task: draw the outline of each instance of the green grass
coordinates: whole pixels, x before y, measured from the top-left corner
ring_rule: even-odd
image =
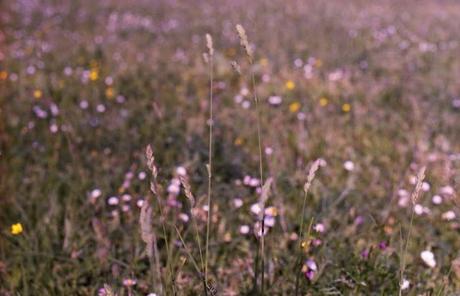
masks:
[[[460,5],[454,1],[347,1],[221,1],[136,2],[79,0],[66,3],[45,0],[38,5],[29,2],[1,3],[0,91],[0,295],[94,295],[107,284],[119,295],[145,295],[159,291],[152,279],[156,279],[140,235],[138,200],[150,200],[165,292],[175,289],[179,295],[203,295],[203,283],[189,255],[200,264],[200,256],[193,222],[181,220],[190,210],[182,189],[175,199],[166,192],[179,167],[185,167],[196,200],[195,217],[202,248],[206,239],[208,173],[205,166],[209,159],[209,69],[202,56],[206,49],[205,33],[211,33],[214,42],[212,214],[208,255],[209,277],[220,295],[254,295],[254,269],[259,243],[252,229],[258,218],[250,209],[260,199],[254,187],[244,185],[244,177],[259,178],[258,120],[253,96],[251,72],[259,99],[264,179],[274,178],[266,207],[276,207],[278,214],[264,239],[265,295],[293,295],[296,281],[300,225],[304,187],[310,165],[320,157],[328,164],[319,170],[307,196],[303,234],[311,219],[326,226],[323,234],[311,229],[309,246],[302,256],[314,260],[318,268],[311,280],[300,274],[301,295],[398,295],[402,245],[406,240],[412,207],[400,208],[398,190],[404,189],[411,193],[414,187],[410,180],[424,164],[430,188],[420,196],[419,203],[430,210],[430,214],[414,215],[404,274],[411,286],[402,295],[455,295],[460,289],[460,272],[450,265],[459,255],[458,218],[448,222],[441,217],[447,211],[459,212],[455,195],[443,194],[444,202],[435,206],[430,199],[447,185],[459,192],[460,172],[459,108],[453,105],[460,98],[458,49]],[[163,216],[149,188],[149,174],[144,154],[146,145],[151,144],[159,172],[160,199],[165,206]],[[248,62],[234,27],[241,22],[254,49],[254,64]],[[419,256],[426,249],[435,254],[436,268],[428,268]],[[269,105],[268,98],[275,95],[283,97],[280,106]],[[13,236],[10,226],[21,222],[24,232]],[[102,195],[91,202],[91,190],[100,188]],[[231,69],[232,60],[240,64],[242,76]],[[354,162],[354,171],[344,170],[344,161]],[[129,287],[122,283],[126,279],[136,279],[136,285]],[[119,205],[108,205],[111,196],[119,197]],[[250,226],[249,234],[239,233],[242,225]],[[92,71],[97,73],[97,79],[84,81]],[[345,103],[351,104],[350,112],[342,111]],[[288,80],[295,83],[293,90],[286,87]],[[174,283],[165,275],[172,269]],[[176,227],[191,253],[184,248]],[[47,112],[47,118],[39,118],[40,110]],[[295,66],[296,58],[302,61],[302,67]],[[326,106],[320,105],[321,98],[327,98]],[[131,200],[123,200],[123,194],[130,194]],[[167,234],[162,233],[162,216]],[[96,110],[103,103],[104,113]],[[243,206],[234,207],[240,198]],[[38,89],[43,95],[34,97]]]

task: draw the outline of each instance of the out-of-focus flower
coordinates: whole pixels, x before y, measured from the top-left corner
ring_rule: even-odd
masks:
[[[431,212],[431,210],[430,209],[419,204],[415,204],[414,206],[414,210],[415,214],[420,215],[426,214],[430,214]]]
[[[442,197],[438,195],[434,195],[432,198],[432,203],[436,205],[437,205],[441,204],[443,200],[442,201]]]
[[[89,74],[89,77],[91,81],[96,81],[99,77],[99,73],[97,69],[92,69]]]
[[[99,113],[104,113],[106,111],[106,107],[102,104],[98,104],[96,108],[96,111]]]
[[[407,279],[403,279],[400,285],[401,290],[405,290],[409,288],[410,284],[410,283]]]
[[[312,259],[311,258],[306,260],[302,269],[303,273],[304,271],[305,277],[309,280],[313,280],[318,270],[316,262]]]
[[[306,118],[306,114],[303,112],[298,112],[297,115],[297,119],[300,121],[304,121]]]
[[[143,199],[138,199],[140,200],[137,200],[136,204],[139,208],[143,208],[142,207],[145,201]]]
[[[243,139],[239,137],[238,137],[234,140],[234,144],[237,146],[241,146],[243,143]]]
[[[282,98],[279,96],[270,96],[268,99],[269,104],[275,106],[277,106],[281,104],[282,102]]]
[[[123,285],[127,287],[130,287],[136,285],[137,283],[136,279],[128,278],[124,279],[123,280]]]
[[[363,259],[366,260],[369,258],[370,251],[367,247],[366,249],[362,250],[360,254]]]
[[[299,58],[298,58],[294,60],[294,66],[298,68],[302,67],[303,65],[303,61]]]
[[[242,199],[238,198],[236,198],[233,200],[233,204],[235,208],[240,208],[243,204],[243,203]]]
[[[452,186],[446,185],[448,186],[444,186],[440,188],[440,193],[444,195],[448,195],[449,196],[454,194],[454,190]]]
[[[117,205],[119,204],[119,200],[118,197],[114,196],[110,197],[108,200],[108,204],[111,205]]]
[[[8,72],[6,71],[0,71],[0,80],[6,80],[8,76]]]
[[[176,178],[173,178],[171,181],[171,182],[167,188],[168,193],[172,194],[173,195],[178,195],[180,192],[180,180]]]
[[[315,224],[313,228],[316,232],[320,233],[324,233],[325,229],[325,228],[324,224],[320,223],[316,224]]]
[[[34,90],[33,94],[34,98],[38,100],[38,99],[42,98],[42,96],[43,94],[41,90],[37,89],[35,90]]]
[[[431,187],[429,183],[427,182],[422,182],[422,190],[426,192],[430,190]]]
[[[105,96],[109,99],[112,99],[114,96],[114,91],[112,87],[107,87],[109,88],[106,88],[105,92]]]
[[[80,108],[84,110],[88,108],[89,104],[88,101],[84,100],[81,100],[79,104]]]
[[[320,106],[323,107],[327,106],[328,104],[328,99],[325,97],[321,97],[319,101]]]
[[[241,105],[244,109],[249,109],[251,105],[251,102],[247,100],[244,100]]]
[[[265,208],[265,215],[273,217],[276,217],[278,215],[278,211],[276,207],[273,206]]]
[[[294,89],[296,85],[295,84],[292,80],[288,80],[285,84],[285,88],[288,90],[292,90]]]
[[[132,196],[128,194],[123,194],[122,196],[122,200],[125,202],[129,202],[132,198]]]
[[[265,150],[265,154],[268,155],[272,155],[273,153],[273,148],[269,147],[266,147]]]
[[[355,167],[354,163],[352,161],[348,160],[349,161],[345,161],[343,165],[345,169],[345,170],[349,171],[353,171]]]
[[[241,225],[239,229],[239,231],[240,233],[245,235],[249,233],[250,229],[251,228],[247,225]]]
[[[275,225],[276,221],[275,217],[271,216],[265,216],[264,219],[264,226],[267,227],[273,227]]]
[[[262,211],[261,210],[259,203],[257,203],[253,204],[250,208],[251,212],[256,215],[260,215],[258,214]]]
[[[442,219],[445,220],[450,221],[455,219],[456,217],[456,215],[454,211],[450,210],[448,211],[443,213],[442,215]]]
[[[420,252],[420,256],[423,261],[428,267],[433,268],[436,266],[436,261],[434,255],[431,251],[427,250]]]
[[[188,215],[184,213],[180,213],[179,215],[179,219],[186,223],[189,221],[189,217]]]
[[[351,105],[348,103],[344,103],[342,106],[342,111],[346,113],[351,111]]]
[[[10,229],[11,234],[16,235],[18,235],[22,233],[23,231],[23,227],[21,223],[16,223],[12,225],[11,226],[11,231]]]
[[[300,103],[298,102],[294,102],[289,105],[289,110],[291,113],[295,113],[299,111],[301,107]]]
[[[176,173],[180,176],[186,176],[187,172],[185,168],[182,166],[180,166],[176,168]]]
[[[142,171],[140,173],[139,171],[138,178],[139,180],[143,180],[145,179],[147,175],[146,176],[146,172]]]
[[[254,233],[256,236],[257,237],[261,237],[262,235],[264,236],[268,233],[269,227],[264,227],[263,230],[263,234],[262,231],[262,227],[259,221],[254,224]]]

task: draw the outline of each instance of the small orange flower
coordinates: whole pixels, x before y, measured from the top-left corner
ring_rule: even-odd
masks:
[[[0,74],[0,80],[6,80],[8,76],[8,72],[6,71],[1,71]]]
[[[243,143],[243,139],[239,137],[237,137],[234,142],[235,145],[238,146],[242,145]]]
[[[114,91],[112,87],[108,87],[105,91],[105,94],[108,99],[112,99],[114,95]]]

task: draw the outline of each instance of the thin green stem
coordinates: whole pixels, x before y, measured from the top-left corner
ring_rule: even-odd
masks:
[[[302,244],[304,240],[303,238],[304,216],[305,216],[306,202],[308,192],[305,192],[304,197],[303,207],[299,233],[299,250],[298,261],[295,267],[296,280],[295,283],[295,295],[297,296],[299,291],[300,275],[300,273],[298,269],[301,267],[303,257],[302,248]],[[307,240],[309,237],[311,232],[311,228],[313,224],[314,218],[312,217],[309,224],[307,234]]]
[[[406,266],[406,256],[410,239],[413,222],[414,215],[414,211],[412,208],[412,211],[410,221],[407,238],[406,237],[406,241],[402,255],[402,262],[400,276],[399,290],[399,294],[400,296],[402,295],[402,291],[401,287],[404,279],[404,274]]]
[[[205,257],[205,276],[206,284],[208,281],[208,271],[209,249],[209,244],[210,226],[212,206],[211,202],[212,188],[212,162],[213,140],[213,124],[214,126],[213,117],[213,56],[210,54],[209,61],[210,88],[209,102],[210,103],[209,114],[209,152],[208,150],[209,158],[209,162],[207,167],[208,175],[208,181],[207,204],[208,208],[207,217],[206,238]]]
[[[250,59],[251,73],[251,77],[254,99],[256,107],[257,125],[258,153],[259,151],[259,166],[260,184],[264,185],[263,168],[262,143],[261,130],[261,112],[260,108],[259,101],[257,94],[254,71],[252,71],[253,63],[252,58]],[[265,206],[264,208],[264,204],[261,210],[263,214],[262,215],[262,220],[260,221],[262,229],[261,232],[260,246],[261,250],[261,295],[264,295],[264,287],[265,265],[265,242],[264,235],[265,231],[264,218]]]

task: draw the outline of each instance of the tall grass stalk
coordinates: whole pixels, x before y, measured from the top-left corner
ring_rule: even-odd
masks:
[[[207,295],[208,287],[207,289],[207,284],[206,280],[204,276],[204,269],[205,269],[202,249],[201,245],[201,241],[196,220],[193,212],[195,205],[195,198],[192,193],[190,184],[189,183],[187,178],[183,176],[180,176],[180,181],[184,189],[184,191],[190,206],[190,215],[195,235],[195,239],[197,243],[198,246],[200,259],[201,269],[200,268],[201,273],[200,278],[202,278],[203,282],[204,294]]]
[[[205,246],[205,278],[206,284],[208,281],[208,271],[209,249],[209,245],[210,227],[212,206],[211,202],[212,188],[212,167],[213,145],[213,124],[214,126],[213,117],[213,55],[214,51],[212,38],[210,34],[206,34],[206,44],[208,49],[208,53],[209,77],[209,138],[209,149],[208,154],[209,160],[207,166],[208,180],[207,203],[208,210],[207,213],[206,239]]]
[[[418,199],[419,199],[422,187],[423,182],[425,177],[425,173],[426,167],[422,167],[419,172],[417,178],[417,182],[414,190],[411,196],[412,208],[408,232],[404,246],[402,250],[401,258],[402,258],[400,269],[399,293],[400,296],[402,295],[402,291],[401,287],[404,280],[404,274],[406,266],[406,257],[412,229],[414,216],[414,208]]]
[[[163,284],[161,281],[161,270],[159,252],[157,246],[157,240],[156,235],[152,227],[152,209],[150,205],[150,201],[145,201],[141,209],[139,220],[141,228],[141,236],[142,240],[146,243],[147,247],[147,254],[150,262],[152,281],[154,287],[159,286],[159,290],[160,294],[164,294],[163,288]]]
[[[150,184],[150,189],[154,196],[156,197],[158,206],[160,213],[160,217],[163,234],[165,242],[165,246],[167,255],[167,261],[166,263],[168,272],[167,279],[168,282],[171,282],[171,288],[173,292],[173,295],[176,295],[175,282],[174,275],[171,264],[171,251],[169,247],[169,242],[166,230],[165,222],[166,220],[164,213],[161,199],[158,193],[158,183],[157,185],[158,170],[155,164],[155,161],[153,151],[150,145],[147,145],[146,151],[147,165],[150,171],[152,176]]]
[[[250,66],[251,81],[252,89],[253,96],[256,108],[257,134],[258,143],[259,161],[259,166],[260,184],[264,184],[263,163],[262,148],[261,125],[261,113],[259,101],[257,94],[254,71],[252,70],[254,63],[253,52],[249,44],[247,36],[244,28],[239,24],[237,24],[236,27],[237,32],[240,39],[240,44],[244,49],[246,53]],[[263,207],[261,208],[262,216],[260,222],[262,229],[262,234],[260,239],[261,267],[261,282],[260,286],[261,290],[261,295],[264,295],[264,287],[265,265],[265,245],[264,232],[265,234],[264,216],[265,208]],[[257,283],[258,278],[257,271],[254,278]],[[256,264],[258,264],[258,260],[256,260]],[[256,271],[258,269],[256,266]]]
[[[298,296],[299,286],[300,273],[297,269],[301,265],[302,259],[302,254],[303,234],[304,222],[306,207],[306,203],[308,195],[309,190],[311,186],[312,182],[315,177],[317,171],[318,171],[320,164],[320,160],[316,160],[312,165],[309,171],[306,183],[304,185],[304,190],[302,211],[300,219],[300,225],[298,238],[299,240],[299,251],[298,262],[295,267],[296,280],[295,283],[295,295]],[[308,232],[308,236],[309,236],[312,223],[314,222],[312,217],[309,228]]]

